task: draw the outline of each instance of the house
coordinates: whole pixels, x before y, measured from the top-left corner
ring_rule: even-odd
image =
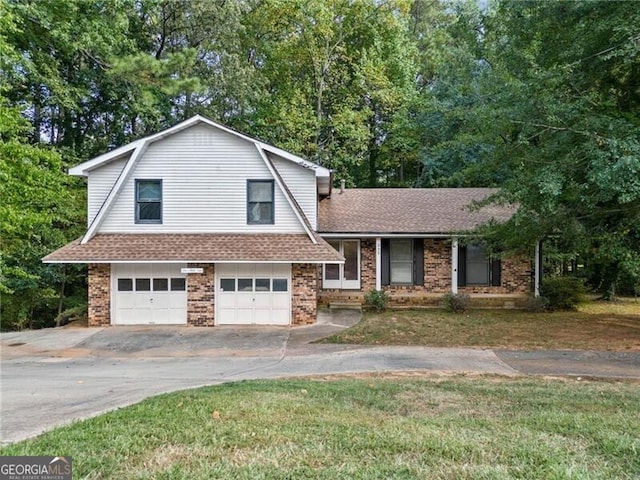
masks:
[[[318,303],[362,301],[363,294],[374,288],[388,290],[395,304],[430,304],[447,291],[456,290],[509,303],[526,297],[532,288],[530,259],[488,259],[479,246],[457,244],[460,233],[490,219],[505,220],[513,211],[504,207],[486,207],[476,212],[466,208],[470,202],[487,197],[491,189],[332,189],[332,171],[246,136],[198,115],[162,132],[130,143],[70,169],[69,174],[86,177],[88,192],[88,227],[84,236],[43,258],[44,263],[88,263],[89,324],[93,326],[143,324],[186,324],[196,326],[240,324],[304,325],[315,322]]]

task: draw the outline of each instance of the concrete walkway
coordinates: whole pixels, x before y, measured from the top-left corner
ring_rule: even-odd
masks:
[[[305,327],[218,327],[214,328],[160,327],[63,328],[37,331],[4,333],[0,335],[2,361],[0,394],[1,436],[2,442],[12,442],[33,436],[57,426],[137,402],[152,395],[181,389],[247,379],[371,372],[412,371],[517,375],[521,373],[557,375],[608,376],[640,379],[640,354],[604,354],[600,352],[528,352],[416,347],[384,347],[310,344],[358,322],[359,312],[341,311],[332,315],[324,312],[316,325]]]

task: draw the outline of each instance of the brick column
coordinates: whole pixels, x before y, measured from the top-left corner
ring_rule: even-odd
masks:
[[[214,302],[215,283],[214,270],[214,264],[189,264],[188,267],[193,268],[203,268],[203,274],[188,274],[187,281],[187,323],[192,326],[214,326],[214,317],[215,313]]]
[[[317,267],[313,264],[292,264],[292,325],[299,325],[312,324],[316,322],[317,312]]]
[[[110,264],[90,264],[88,270],[88,325],[95,327],[110,326],[110,320],[111,286],[111,268]]]

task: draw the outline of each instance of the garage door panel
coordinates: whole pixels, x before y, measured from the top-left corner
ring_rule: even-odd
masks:
[[[272,296],[273,308],[278,309],[283,309],[288,310],[290,305],[289,296],[288,294],[273,294]]]
[[[186,277],[180,270],[187,265],[175,264],[120,264],[112,266],[113,278],[112,283],[114,290],[113,298],[112,320],[113,324],[130,325],[153,324],[187,324],[187,304]]]
[[[291,307],[289,286],[290,282],[291,268],[289,264],[224,264],[216,267],[216,324],[267,324],[290,325]],[[234,315],[229,311],[234,308]]]

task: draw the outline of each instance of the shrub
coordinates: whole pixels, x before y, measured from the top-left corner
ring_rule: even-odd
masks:
[[[443,301],[445,309],[449,312],[458,313],[462,313],[466,311],[469,307],[470,299],[469,295],[462,293],[457,293],[449,292],[443,296]]]
[[[582,279],[576,277],[566,276],[558,276],[543,279],[540,290],[541,296],[545,297],[548,301],[548,308],[552,310],[575,310],[577,306],[582,300],[586,290]]]
[[[78,320],[86,320],[87,316],[87,304],[85,303],[65,310],[58,315],[55,319],[56,325],[57,327],[65,325],[71,321]]]
[[[538,297],[532,297],[534,296],[528,298],[524,304],[523,309],[528,312],[542,312],[548,310],[549,300],[545,297],[540,296]]]
[[[372,311],[380,313],[386,310],[389,300],[389,296],[384,291],[372,289],[364,295],[364,309],[367,311]]]

